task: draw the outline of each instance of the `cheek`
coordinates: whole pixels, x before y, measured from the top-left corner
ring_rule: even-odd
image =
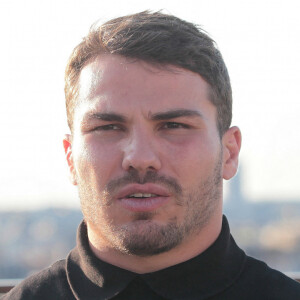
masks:
[[[191,183],[193,180],[198,182],[208,174],[214,169],[217,159],[219,159],[220,147],[219,143],[212,141],[209,139],[194,138],[190,139],[182,140],[180,144],[176,144],[171,145],[168,149],[168,154],[167,158],[169,164],[178,177],[182,179],[182,182]]]
[[[77,145],[74,152],[76,173],[80,177],[84,180],[96,181],[99,183],[101,182],[105,184],[106,178],[110,178],[117,168],[118,164],[118,158],[121,154],[118,154],[117,147],[107,147],[104,145],[102,145],[96,141],[91,141],[87,139],[87,140]]]

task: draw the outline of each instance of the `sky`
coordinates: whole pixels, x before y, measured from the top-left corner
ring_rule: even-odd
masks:
[[[273,1],[261,0],[246,1],[230,0],[165,1],[161,0],[144,1],[56,0],[49,1],[31,0],[24,1],[2,0],[0,6],[1,45],[0,100],[0,210],[11,210],[44,208],[49,206],[72,207],[80,207],[76,189],[70,184],[62,144],[63,135],[69,132],[66,121],[64,97],[64,70],[69,56],[72,50],[88,32],[91,25],[96,21],[103,22],[111,18],[148,9],[155,11],[162,9],[166,12],[202,26],[218,44],[228,68],[232,83],[234,101],[233,124],[240,127],[243,137],[240,172],[246,197],[251,201],[267,200],[272,201],[295,199],[300,201],[300,120],[299,116],[300,108],[300,74],[300,2],[296,0]]]

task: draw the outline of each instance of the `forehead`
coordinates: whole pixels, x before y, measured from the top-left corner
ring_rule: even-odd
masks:
[[[165,66],[155,66],[143,61],[129,59],[116,55],[104,55],[85,66],[81,72],[79,80],[79,88],[78,107],[92,110],[105,110],[109,111],[114,110],[128,112],[129,109],[135,109],[139,108],[147,113],[150,109],[153,113],[173,109],[196,109],[202,106],[209,106],[214,109],[214,107],[209,100],[210,87],[202,77],[198,74],[184,69],[169,65]],[[76,108],[75,112],[83,110]]]

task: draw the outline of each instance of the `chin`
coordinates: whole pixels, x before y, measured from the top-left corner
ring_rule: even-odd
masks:
[[[120,249],[123,253],[139,256],[151,256],[160,254],[168,251],[176,247],[182,242],[184,235],[183,231],[178,227],[176,223],[172,222],[165,225],[160,225],[153,221],[146,219],[138,218],[140,219],[135,221],[128,224],[124,225],[118,230],[114,232],[115,236],[118,236],[119,241]]]

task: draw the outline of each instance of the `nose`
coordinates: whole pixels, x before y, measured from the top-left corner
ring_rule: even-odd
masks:
[[[150,170],[154,171],[158,171],[161,167],[161,163],[159,155],[159,150],[157,146],[158,144],[153,135],[145,130],[137,129],[131,133],[126,142],[124,149],[124,155],[122,164],[122,168],[127,171],[134,169],[141,173],[145,173]]]

